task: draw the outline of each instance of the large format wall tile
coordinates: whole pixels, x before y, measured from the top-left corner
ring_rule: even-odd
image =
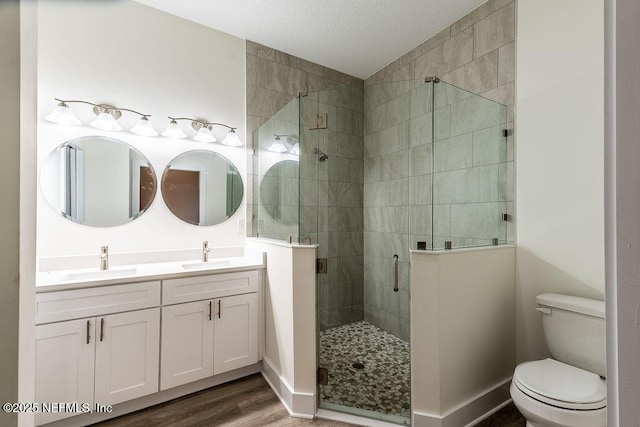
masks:
[[[465,89],[474,93],[481,93],[496,87],[498,75],[498,51],[495,50],[468,63],[456,69],[449,73],[442,76],[443,80],[454,85]]]
[[[510,3],[474,25],[474,58],[478,58],[514,40],[515,38],[515,7],[514,3]]]
[[[501,215],[506,212],[506,203],[502,202],[494,203],[477,203],[455,204],[451,205],[451,235],[460,238],[487,239],[498,238],[504,241],[506,238],[506,222],[501,220]]]
[[[294,96],[301,92],[305,92],[307,85],[307,73],[297,69],[280,64],[276,62],[267,60],[262,58],[258,58],[257,63],[257,86],[281,92],[288,93]]]
[[[488,244],[495,233],[491,227],[510,226],[513,236],[512,223],[496,225],[494,213],[502,207],[513,214],[513,137],[504,140],[499,131],[510,128],[513,115],[515,64],[513,0],[490,0],[364,81],[251,42],[247,42],[248,120],[249,134],[297,94],[302,83],[309,93],[308,102],[302,102],[303,117],[312,116],[317,109],[329,113],[329,129],[321,132],[302,130],[301,162],[305,189],[309,190],[301,215],[310,236],[320,243],[318,253],[330,259],[329,275],[321,278],[319,292],[328,305],[319,308],[320,327],[325,328],[364,318],[401,337],[408,338],[408,247],[415,248],[417,240],[433,241],[440,248],[447,239],[457,245]],[[400,293],[392,292],[393,253],[400,255]],[[457,86],[424,84],[424,76],[433,75]],[[477,97],[474,93],[508,105],[506,112]],[[321,164],[312,150],[317,147],[329,155],[329,159]],[[430,205],[432,161],[434,165],[434,206]],[[465,234],[476,227],[484,227],[489,230],[483,235]],[[284,239],[290,231],[282,226],[276,230]],[[315,216],[309,209],[314,202],[320,206]],[[317,233],[313,233],[313,221],[317,221]],[[278,119],[286,124],[286,114]]]
[[[293,98],[291,95],[260,87],[251,85],[247,85],[247,110],[248,115],[270,118],[274,110],[277,111],[287,104]]]
[[[439,173],[434,174],[434,187],[433,191],[434,203],[439,204],[451,204],[495,201],[499,200],[499,165],[491,165]]]
[[[513,0],[490,0],[485,3],[451,25],[451,35],[454,35],[490,15],[508,4],[513,4]]]
[[[489,127],[506,123],[506,109],[501,105],[499,105],[492,101],[479,96],[474,96],[451,105],[451,132],[452,136],[464,134],[472,132]]]
[[[473,132],[472,136],[473,144],[473,166],[488,165],[507,161],[507,138],[503,136],[503,130],[506,126],[503,124],[497,126],[491,127]]]
[[[473,47],[474,43],[473,36],[473,30],[469,28],[452,37],[415,60],[415,77],[420,78],[430,76],[441,76],[473,59]]]
[[[468,168],[472,166],[475,160],[472,139],[472,134],[465,134],[434,142],[434,168],[435,172],[440,172],[452,170]]]
[[[512,42],[499,48],[498,53],[498,85],[501,85],[505,83],[512,82],[515,80],[515,42]]]

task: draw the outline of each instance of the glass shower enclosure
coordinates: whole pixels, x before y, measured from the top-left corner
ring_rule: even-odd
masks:
[[[293,100],[254,132],[252,231],[257,236],[318,245],[318,257],[327,259],[327,273],[317,275],[317,310],[318,370],[327,374],[318,386],[318,407],[409,426],[411,412],[409,250],[440,250],[509,243],[512,238],[508,222],[513,208],[512,169],[513,161],[506,106],[434,78],[419,80],[377,84],[364,88],[341,86],[305,95]]]

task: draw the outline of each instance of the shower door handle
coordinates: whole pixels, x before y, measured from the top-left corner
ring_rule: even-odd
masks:
[[[393,290],[394,292],[398,292],[399,291],[398,284],[398,260],[399,258],[397,254],[393,256],[394,270],[394,286]]]

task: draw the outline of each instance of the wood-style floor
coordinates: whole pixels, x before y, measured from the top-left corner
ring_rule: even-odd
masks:
[[[285,427],[304,426],[341,427],[351,426],[347,424],[319,419],[307,420],[291,417],[261,375],[257,374],[239,380],[208,389],[143,410],[104,422],[95,425],[102,427],[204,427],[217,426],[254,427],[281,426]],[[512,404],[479,424],[484,427],[518,427],[526,425],[524,420]]]

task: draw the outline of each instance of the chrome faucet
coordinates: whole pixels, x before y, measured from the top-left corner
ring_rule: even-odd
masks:
[[[209,255],[210,249],[208,245],[208,241],[203,241],[202,246],[202,262],[208,262]]]
[[[109,258],[108,251],[108,246],[103,246],[101,247],[100,260],[100,270],[108,270],[109,267],[108,262],[108,256]]]

